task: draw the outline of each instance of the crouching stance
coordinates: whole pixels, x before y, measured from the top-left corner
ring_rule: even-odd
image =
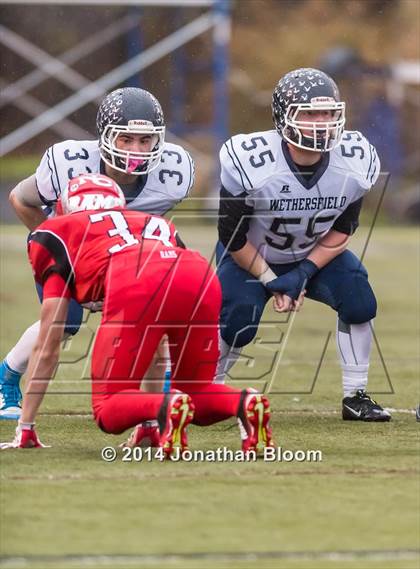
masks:
[[[322,71],[304,68],[289,72],[280,80],[273,93],[272,108],[275,130],[236,135],[226,142],[221,151],[221,180],[218,257],[218,272],[223,292],[223,303],[221,313],[221,355],[216,381],[222,383],[226,374],[240,354],[240,350],[254,339],[266,304],[273,295],[275,309],[282,312],[298,310],[305,297],[326,304],[337,312],[337,344],[342,373],[343,396],[342,413],[343,420],[374,421],[389,421],[392,416],[367,394],[368,371],[373,334],[372,330],[377,304],[365,267],[347,247],[357,225],[364,195],[375,184],[380,172],[380,162],[375,149],[360,132],[345,130],[345,102],[341,101],[336,83]]]
[[[272,446],[269,424],[270,411],[267,399],[262,395],[250,390],[243,391],[212,383],[218,357],[218,324],[221,301],[221,292],[218,279],[205,259],[197,252],[185,249],[174,226],[162,218],[124,209],[125,199],[118,185],[109,178],[99,175],[83,175],[71,181],[61,198],[64,215],[44,222],[31,235],[29,254],[36,280],[44,287],[40,333],[29,363],[29,379],[23,402],[22,414],[14,442],[3,444],[3,448],[42,446],[35,432],[35,417],[56,367],[70,299],[74,298],[80,303],[104,300],[103,315],[96,337],[92,359],[92,404],[95,421],[103,431],[117,435],[145,421],[159,420],[158,444],[169,455],[175,446],[187,447],[187,424],[208,425],[235,416],[240,418],[247,433],[242,450],[255,450],[258,445]],[[168,393],[147,393],[141,390],[141,382],[163,335],[168,336],[172,368],[172,390]],[[128,443],[136,445],[136,428]]]

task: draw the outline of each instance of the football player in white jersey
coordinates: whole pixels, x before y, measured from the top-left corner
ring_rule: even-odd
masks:
[[[215,381],[223,382],[226,373],[239,356],[241,348],[253,341],[266,303],[274,295],[274,307],[281,312],[297,310],[305,297],[327,304],[337,312],[337,347],[342,369],[343,389],[342,415],[344,420],[389,421],[391,416],[366,393],[372,336],[372,321],[376,314],[376,301],[366,270],[359,259],[347,249],[350,237],[356,229],[364,195],[375,183],[380,172],[380,162],[375,149],[359,131],[345,131],[345,103],[341,101],[336,83],[322,71],[305,68],[289,72],[280,80],[273,93],[272,108],[275,130],[237,135],[227,141],[220,152],[222,184],[219,213],[218,274],[222,284],[223,302],[221,317],[221,355]]]
[[[165,142],[165,124],[162,109],[157,99],[148,91],[137,88],[122,88],[109,93],[100,104],[97,116],[98,140],[79,141],[69,140],[55,144],[46,150],[35,173],[18,184],[10,193],[10,202],[21,221],[32,231],[46,219],[45,209],[53,207],[70,179],[84,173],[97,173],[106,174],[120,185],[125,195],[128,208],[155,214],[162,215],[187,196],[193,184],[194,176],[194,166],[191,157],[181,146]],[[19,419],[21,394],[19,386],[20,377],[25,372],[30,354],[38,334],[39,326],[39,321],[26,331],[15,346],[7,355],[0,367],[0,419]],[[77,333],[82,320],[83,308],[72,300],[65,332],[70,335]]]

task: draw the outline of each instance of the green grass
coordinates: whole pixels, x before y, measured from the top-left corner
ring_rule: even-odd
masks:
[[[121,452],[114,463],[103,463],[99,451],[106,445],[116,446],[123,438],[100,433],[90,417],[88,362],[84,356],[99,317],[89,319],[84,328],[63,353],[62,362],[38,421],[40,437],[51,449],[0,453],[0,544],[4,567],[130,567],[134,566],[259,568],[417,568],[420,560],[412,551],[419,547],[420,474],[419,427],[412,413],[395,412],[391,424],[348,424],[340,420],[341,381],[332,333],[315,384],[314,379],[327,338],[336,325],[333,311],[308,300],[292,326],[281,362],[277,354],[281,333],[287,333],[289,325],[267,309],[261,340],[244,352],[255,365],[237,364],[233,374],[237,381],[258,385],[256,374],[267,381],[275,368],[272,393],[273,423],[277,443],[285,449],[321,449],[323,462],[187,463],[121,462]],[[399,410],[412,410],[419,400],[418,301],[418,234],[415,229],[382,227],[374,231],[365,259],[380,304],[374,332],[389,375],[388,379],[376,345],[373,353],[370,385],[380,403]],[[2,249],[0,276],[2,353],[8,351],[25,327],[37,319],[39,308],[33,288],[31,272],[25,258],[25,232],[19,227],[3,227],[0,234]],[[233,421],[207,428],[191,427],[190,444],[192,449],[239,448],[239,437]],[[181,230],[184,240],[210,255],[215,230],[211,227],[199,228],[186,224]],[[14,424],[0,421],[0,440],[12,438]],[[362,226],[352,248],[360,254],[368,231]],[[330,552],[354,552],[353,556],[327,557]],[[261,558],[244,557],[249,552],[259,553]]]
[[[13,180],[20,180],[34,173],[39,163],[39,155],[28,155],[24,156],[6,156],[0,158],[0,171],[2,179]]]

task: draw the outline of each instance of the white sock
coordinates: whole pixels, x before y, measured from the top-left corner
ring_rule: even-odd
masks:
[[[40,328],[40,321],[37,321],[26,330],[15,345],[7,355],[6,354],[5,360],[10,369],[23,375],[26,371],[31,353],[38,336]],[[65,341],[72,335],[65,332],[63,335],[63,341]]]
[[[225,383],[225,376],[236,362],[240,355],[243,348],[233,348],[226,343],[219,334],[219,345],[220,353],[219,360],[217,365],[215,378],[212,383],[221,384]]]
[[[242,422],[241,419],[237,418],[237,420],[240,432],[240,436],[242,441],[247,439],[248,438],[248,434],[244,427]]]
[[[148,420],[141,423],[143,426],[144,427],[154,427],[152,428],[158,427],[158,421],[156,420]]]
[[[368,322],[361,324],[353,324],[349,325],[344,323],[338,319],[336,341],[337,339],[337,349],[340,360],[342,371],[343,393],[345,398],[354,395],[356,391],[360,389],[365,390],[367,386],[368,378],[369,361],[373,335],[372,331],[373,325],[373,321]]]
[[[171,362],[169,345],[167,337],[163,344],[163,352],[166,363],[165,373],[170,375],[171,373]]]
[[[37,321],[26,330],[15,345],[7,355],[5,360],[10,369],[19,373],[24,374],[27,368],[30,355],[35,344],[40,330],[40,321]]]

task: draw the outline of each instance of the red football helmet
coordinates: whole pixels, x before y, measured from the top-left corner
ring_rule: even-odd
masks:
[[[66,188],[61,195],[61,202],[57,204],[56,215],[73,213],[87,210],[118,209],[124,208],[126,204],[125,196],[117,183],[109,177],[99,174],[83,174],[69,181]]]

